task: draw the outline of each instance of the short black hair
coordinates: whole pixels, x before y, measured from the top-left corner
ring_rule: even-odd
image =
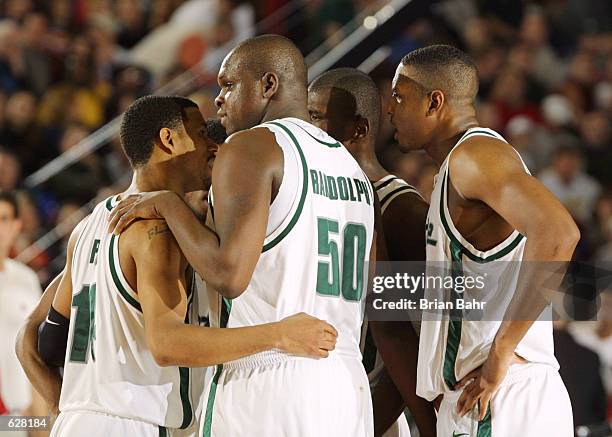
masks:
[[[12,206],[14,213],[14,217],[17,218],[19,217],[19,208],[16,196],[14,192],[10,191],[4,191],[0,190],[0,202],[4,202],[8,203]]]
[[[185,109],[192,107],[198,108],[197,104],[186,98],[175,96],[161,96],[149,95],[138,99],[131,104],[124,113],[119,133],[122,146],[133,168],[146,164],[149,160],[152,154],[155,140],[158,136],[160,129],[165,128],[175,129],[183,123],[185,116]]]
[[[216,144],[220,144],[224,143],[228,136],[225,128],[219,119],[211,118],[205,120],[205,124],[206,132],[207,137]]]
[[[423,81],[430,89],[441,89],[450,96],[459,97],[467,97],[474,99],[478,91],[478,79],[476,65],[470,56],[458,48],[448,45],[432,45],[414,50],[403,57],[401,61],[401,65],[413,67],[423,74]]]
[[[337,68],[321,74],[312,81],[309,86],[309,91],[314,91],[325,88],[331,88],[344,91],[349,94],[354,101],[355,106],[349,105],[343,105],[342,107],[348,110],[354,110],[354,114],[345,114],[350,117],[359,116],[368,120],[372,134],[376,138],[378,131],[382,104],[379,90],[373,80],[366,74],[361,71],[354,68]]]

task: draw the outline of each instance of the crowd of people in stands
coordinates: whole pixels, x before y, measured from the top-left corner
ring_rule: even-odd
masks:
[[[24,260],[36,271],[43,286],[62,268],[64,247],[72,224],[86,213],[80,207],[98,196],[115,191],[129,183],[130,172],[117,138],[102,141],[100,148],[41,183],[31,184],[27,178],[49,162],[83,142],[96,142],[96,131],[120,115],[131,102],[162,87],[172,93],[187,94],[198,103],[205,117],[215,116],[216,72],[224,55],[234,43],[260,32],[285,33],[297,42],[306,55],[322,43],[331,47],[344,37],[340,29],[371,2],[363,0],[308,0],[288,21],[270,22],[265,29],[254,25],[287,5],[288,0],[67,0],[0,0],[0,191],[18,190],[18,202],[23,229],[9,255],[29,254]],[[571,211],[583,234],[575,258],[604,263],[612,260],[612,4],[595,0],[552,0],[526,1],[442,0],[431,3],[432,15],[410,22],[389,45],[391,56],[370,73],[379,86],[384,105],[389,99],[394,68],[404,54],[415,48],[436,43],[451,43],[469,52],[479,70],[478,117],[482,125],[500,132],[519,152],[529,168]],[[391,125],[385,116],[377,152],[387,169],[415,185],[428,200],[438,168],[423,154],[401,155],[394,143]],[[569,339],[596,351],[604,371],[608,396],[612,396],[612,320],[603,320],[592,330],[558,327],[573,334]],[[60,223],[67,223],[56,244],[29,247]],[[610,304],[602,307],[600,319],[612,319]]]

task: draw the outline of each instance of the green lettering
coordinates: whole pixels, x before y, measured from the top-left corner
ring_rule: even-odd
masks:
[[[338,198],[338,191],[335,179],[334,178],[330,176],[326,176],[328,192],[328,198],[332,200],[337,200]]]
[[[348,200],[348,189],[347,182],[345,178],[341,176],[337,177],[338,183],[338,188],[340,199],[345,201]]]
[[[314,194],[319,194],[319,186],[317,172],[316,170],[310,170],[311,179],[312,183],[312,187]]]

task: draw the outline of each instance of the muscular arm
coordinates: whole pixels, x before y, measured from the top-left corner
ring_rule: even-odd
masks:
[[[319,344],[322,348],[301,348],[294,352],[302,350],[305,355],[323,357],[327,356],[335,342],[335,331],[330,325],[310,317],[311,325],[287,323],[288,318],[280,322],[242,328],[211,328],[185,324],[188,301],[187,289],[188,285],[185,278],[187,263],[181,253],[177,242],[169,231],[159,231],[164,225],[154,221],[137,222],[122,237],[128,240],[125,245],[134,260],[137,273],[137,288],[144,318],[144,325],[147,343],[156,361],[162,366],[179,365],[193,367],[209,366],[233,360],[256,353],[276,348],[286,350],[293,350],[295,345],[287,345],[288,337],[294,338],[300,335],[310,339],[309,344]],[[155,234],[147,232],[156,225],[158,230]]]
[[[549,262],[568,262],[579,239],[579,231],[571,216],[556,198],[536,179],[525,172],[519,158],[510,146],[498,140],[477,138],[468,141],[452,155],[450,162],[450,175],[452,183],[459,195],[466,199],[484,202],[514,228],[527,238],[520,274],[515,293],[493,342],[492,347],[477,384],[488,393],[481,401],[488,402],[492,393],[504,377],[518,344],[549,302],[543,291],[549,287],[553,275],[541,267],[537,268],[528,261]],[[478,391],[465,388],[466,395],[458,402],[464,413],[472,408],[471,400],[464,404],[466,397],[477,396]],[[480,418],[484,416],[486,408],[480,408]],[[557,274],[558,282],[562,276]]]
[[[65,290],[63,294],[68,296],[68,311],[64,315],[68,318],[70,306],[70,269],[74,247],[85,221],[82,221],[74,230],[68,243],[66,265],[63,272],[54,279],[45,290],[38,304],[28,318],[18,334],[16,342],[16,354],[33,387],[43,398],[49,407],[54,413],[58,413],[59,400],[61,389],[61,379],[58,369],[48,366],[41,358],[38,352],[38,328],[45,319],[59,289]]]
[[[550,191],[543,186],[537,179],[526,173],[516,153],[506,144],[498,140],[483,140],[479,136],[477,140],[469,140],[453,154],[450,163],[450,174],[453,185],[459,194],[466,199],[482,201],[494,210],[515,229],[527,238],[523,257],[523,261],[555,262],[570,261],[580,235],[577,226],[568,212]],[[524,264],[513,301],[517,304],[509,309],[513,314],[508,313],[497,334],[493,345],[513,351],[548,302],[540,291],[544,289],[543,282],[546,278],[539,271]],[[537,301],[539,305],[535,308],[530,305]],[[527,319],[532,314],[535,318]]]
[[[213,172],[214,188],[215,233],[201,224],[183,200],[176,194],[169,192],[158,193],[157,197],[148,204],[146,200],[135,208],[128,202],[117,207],[110,225],[118,233],[137,217],[152,218],[160,217],[165,219],[188,261],[207,283],[226,297],[234,298],[240,295],[247,287],[262,249],[266,231],[268,214],[272,196],[272,187],[275,175],[281,174],[283,162],[282,153],[270,131],[260,128],[235,134],[223,145],[216,159]],[[113,224],[118,220],[117,228]]]

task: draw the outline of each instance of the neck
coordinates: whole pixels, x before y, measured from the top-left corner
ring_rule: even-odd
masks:
[[[310,118],[308,113],[306,100],[305,96],[291,96],[286,98],[280,99],[276,102],[272,102],[268,107],[261,123],[281,118],[290,117],[297,118],[309,122]]]
[[[344,144],[347,149],[355,159],[361,168],[362,168],[369,180],[373,181],[377,181],[390,174],[383,168],[375,154],[374,150],[375,146],[373,141],[369,139],[365,139],[364,141],[358,142],[347,141]]]
[[[127,194],[134,192],[145,192],[167,190],[175,192],[183,197],[187,190],[180,178],[176,177],[179,172],[169,168],[163,170],[164,163],[159,164],[153,164],[138,168],[134,172],[133,178],[130,187],[124,192]]]
[[[478,126],[478,122],[476,118],[474,107],[457,116],[451,117],[450,122],[440,128],[438,134],[434,135],[433,140],[424,148],[428,154],[440,167],[461,136],[469,129]]]

